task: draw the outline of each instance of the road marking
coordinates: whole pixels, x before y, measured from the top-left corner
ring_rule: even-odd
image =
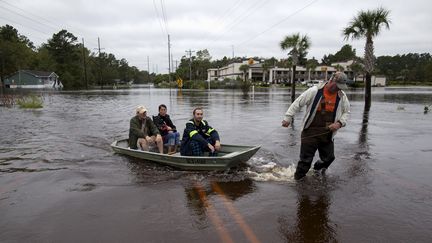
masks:
[[[241,215],[236,209],[232,203],[228,198],[223,191],[216,182],[212,182],[212,186],[213,190],[217,192],[221,197],[224,205],[228,210],[242,230],[243,232],[250,242],[255,243],[260,243],[260,242],[255,234],[251,228],[246,222]]]
[[[209,218],[216,229],[222,241],[222,242],[233,243],[234,243],[233,239],[230,236],[222,221],[218,215],[215,209],[211,203],[210,203],[202,186],[197,183],[195,187],[196,188],[199,195],[200,199],[204,205],[205,208],[207,208]]]

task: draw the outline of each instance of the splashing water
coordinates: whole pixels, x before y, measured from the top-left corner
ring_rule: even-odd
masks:
[[[251,179],[257,181],[275,181],[279,182],[292,181],[294,180],[295,167],[294,165],[290,165],[287,167],[279,165],[274,162],[268,162],[268,159],[261,157],[255,157],[250,160],[251,167],[247,171]]]

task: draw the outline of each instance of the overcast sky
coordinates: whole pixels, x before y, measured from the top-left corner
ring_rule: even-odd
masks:
[[[231,57],[234,49],[235,56],[253,56],[282,58],[287,56],[279,47],[280,41],[287,35],[298,32],[309,35],[312,44],[307,57],[320,60],[324,54],[334,53],[347,43],[353,45],[359,57],[363,55],[364,40],[358,41],[344,41],[341,31],[359,11],[383,7],[391,11],[390,18],[392,22],[389,30],[384,30],[375,40],[375,55],[392,55],[413,52],[432,52],[432,0],[365,0],[361,1],[339,0],[310,0],[306,1],[282,0],[220,0],[216,1],[198,0],[97,0],[0,0],[0,25],[11,24],[38,46],[61,29],[67,29],[80,39],[85,38],[86,46],[90,49],[97,48],[97,38],[101,37],[101,46],[105,52],[113,53],[118,59],[125,58],[129,64],[147,70],[147,55],[150,60],[150,72],[155,71],[166,73],[168,69],[167,32],[171,37],[172,54],[174,60],[180,60],[187,49],[196,50],[208,49],[214,60],[226,56]]]

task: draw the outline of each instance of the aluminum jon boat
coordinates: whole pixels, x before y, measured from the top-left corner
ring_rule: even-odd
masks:
[[[253,146],[231,145],[221,144],[221,151],[217,152],[217,156],[195,156],[181,156],[179,152],[171,155],[145,151],[132,149],[128,148],[128,139],[121,140],[115,141],[111,144],[112,149],[117,153],[126,155],[141,159],[155,162],[184,170],[223,170],[237,166],[248,161],[260,148],[260,146]]]

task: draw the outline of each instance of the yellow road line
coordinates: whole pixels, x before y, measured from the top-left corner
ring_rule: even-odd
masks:
[[[213,190],[217,192],[221,197],[224,205],[228,210],[242,230],[243,232],[250,242],[254,243],[258,243],[260,242],[257,237],[253,231],[243,218],[240,213],[239,213],[231,202],[227,197],[223,191],[216,182],[212,182],[212,186]]]
[[[227,230],[224,226],[222,220],[221,220],[212,204],[208,201],[206,194],[201,185],[197,184],[196,183],[196,188],[198,192],[200,199],[204,205],[208,212],[208,215],[212,223],[216,229],[222,241],[222,242],[233,243],[234,243],[233,239],[230,236]]]

